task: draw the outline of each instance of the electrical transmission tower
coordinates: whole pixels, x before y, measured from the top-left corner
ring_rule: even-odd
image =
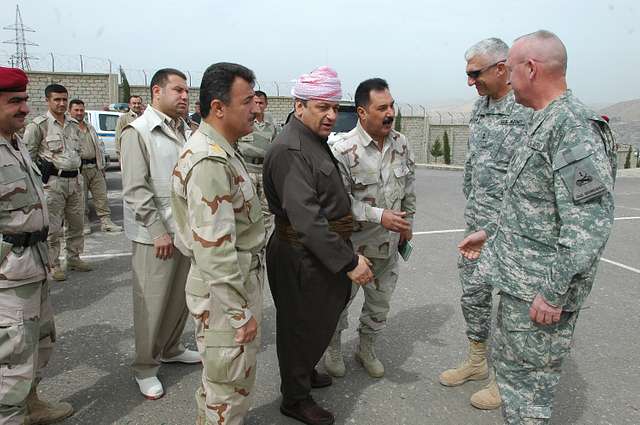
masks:
[[[31,70],[29,59],[37,59],[36,57],[32,57],[27,54],[26,47],[27,45],[32,46],[37,46],[37,44],[30,41],[25,38],[25,32],[36,32],[32,29],[23,25],[20,10],[18,5],[16,5],[16,13],[15,24],[13,25],[3,27],[3,29],[8,30],[15,31],[15,39],[2,42],[8,44],[15,44],[16,48],[15,54],[10,55],[10,63],[12,67],[17,67],[26,70]]]

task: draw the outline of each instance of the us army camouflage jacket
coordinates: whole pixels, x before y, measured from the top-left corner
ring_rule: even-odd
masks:
[[[80,134],[77,121],[69,115],[65,114],[64,126],[58,122],[49,111],[44,115],[38,116],[32,122],[27,125],[24,136],[24,141],[27,146],[32,159],[35,162],[38,157],[53,163],[57,169],[70,171],[79,169],[81,165],[80,148]]]
[[[0,288],[14,287],[46,279],[46,268],[48,263],[47,242],[42,242],[27,248],[13,246],[4,240],[3,235],[39,231],[49,226],[49,217],[39,171],[31,161],[26,146],[18,139],[17,143],[19,150],[14,149],[8,141],[0,137]]]
[[[415,167],[414,158],[405,136],[398,132],[392,130],[385,140],[382,151],[379,151],[376,144],[358,122],[354,129],[340,137],[331,148],[338,162],[345,187],[352,200],[352,209],[356,224],[352,238],[357,251],[368,257],[375,258],[387,258],[396,254],[399,238],[399,233],[387,231],[381,224],[383,209],[400,210],[407,213],[406,219],[412,223],[416,208],[415,183]]]
[[[512,91],[506,96],[492,104],[488,96],[481,97],[474,105],[470,122],[470,133],[464,170],[463,191],[467,200],[464,215],[468,233],[482,229],[490,236],[494,235],[500,210],[504,188],[504,180],[509,163],[526,130],[526,126],[533,111],[516,103]]]
[[[191,257],[195,267],[199,270],[208,287],[211,298],[220,304],[229,318],[232,327],[238,328],[244,325],[253,315],[250,309],[245,281],[249,273],[252,257],[260,253],[265,243],[265,232],[260,203],[242,159],[225,139],[203,120],[199,128],[185,145],[173,172],[171,202],[177,229],[176,236],[176,245],[184,255]]]
[[[613,188],[615,177],[615,157],[612,134],[607,124],[568,91],[543,109],[534,113],[530,126],[511,163],[506,178],[506,187],[496,236],[484,261],[491,263],[488,268],[482,267],[484,273],[496,273],[495,279],[491,279],[497,288],[521,299],[532,301],[537,293],[541,293],[547,301],[568,311],[578,310],[591,290],[595,276],[598,262],[610,234],[614,211]]]

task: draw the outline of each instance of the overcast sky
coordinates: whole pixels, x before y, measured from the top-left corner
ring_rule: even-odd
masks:
[[[567,46],[569,57],[568,84],[580,98],[591,104],[611,103],[640,97],[637,74],[640,70],[640,2],[629,0],[529,0],[479,0],[473,1],[397,0],[391,1],[365,0],[283,0],[261,1],[236,0],[222,1],[189,0],[178,2],[142,0],[111,0],[75,2],[52,0],[18,0],[24,23],[37,31],[26,36],[38,45],[28,51],[42,59],[32,62],[37,69],[51,67],[50,51],[56,54],[56,69],[79,70],[79,54],[85,55],[85,71],[108,71],[107,57],[112,60],[114,70],[121,64],[132,82],[143,82],[142,68],[150,75],[157,68],[168,66],[190,71],[193,83],[198,84],[204,69],[213,62],[224,61],[238,62],[254,70],[263,90],[275,95],[277,82],[281,94],[288,92],[292,78],[326,63],[335,68],[341,76],[346,99],[353,94],[359,81],[374,76],[386,78],[397,101],[428,106],[461,103],[475,98],[475,90],[466,86],[464,50],[480,39],[496,35],[510,44],[515,37],[542,28],[557,33]],[[2,0],[1,26],[13,24],[16,0]],[[6,64],[13,47],[8,44],[0,44],[0,61]],[[0,40],[10,40],[14,36],[8,31],[0,31]]]

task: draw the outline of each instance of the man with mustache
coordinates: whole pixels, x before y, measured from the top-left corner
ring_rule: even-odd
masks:
[[[392,128],[395,114],[394,101],[386,81],[380,78],[371,78],[360,83],[355,92],[355,104],[359,120],[355,128],[342,136],[332,147],[340,169],[346,189],[352,199],[352,211],[356,224],[352,237],[356,251],[370,259],[375,277],[374,283],[363,287],[365,300],[360,317],[359,334],[360,338],[356,358],[363,366],[371,377],[378,378],[384,376],[384,364],[377,358],[374,347],[376,340],[386,325],[391,299],[398,277],[398,246],[412,239],[412,224],[416,206],[414,182],[415,178],[415,164],[406,137]],[[345,307],[324,359],[326,369],[332,375],[338,377],[345,376],[345,367],[341,350],[341,332],[348,327],[348,309],[360,286],[352,285],[350,304]]]
[[[27,91],[28,77],[21,69],[0,67],[0,342],[0,425],[15,425],[57,422],[71,415],[74,409],[67,403],[51,403],[38,399],[37,388],[52,352],[55,340],[55,327],[47,280],[49,261],[46,242],[49,223],[49,216],[41,179],[25,145],[16,133],[25,126],[25,117],[29,112]]]
[[[151,103],[142,115],[127,126],[123,131],[121,149],[125,235],[132,241],[133,298],[135,346],[134,374],[142,394],[148,399],[158,399],[164,395],[164,388],[156,376],[161,363],[200,363],[200,356],[196,351],[186,350],[180,341],[188,314],[185,297],[185,284],[191,261],[174,247],[175,222],[170,205],[171,179],[173,168],[186,141],[187,126],[183,118],[188,106],[188,88],[185,75],[176,69],[166,68],[156,72],[151,81]]]
[[[366,258],[356,253],[349,239],[353,229],[350,198],[344,188],[337,163],[326,141],[335,124],[342,92],[337,73],[329,67],[322,67],[300,77],[292,90],[295,112],[266,155],[264,166],[264,187],[269,206],[275,217],[275,230],[267,245],[267,266],[269,282],[277,313],[277,351],[281,377],[282,413],[308,424],[329,425],[335,423],[334,415],[316,404],[310,394],[311,388],[325,387],[332,384],[330,376],[318,373],[315,369],[335,330],[339,316],[349,299],[352,281],[358,284],[367,284],[373,277]]]
[[[128,101],[129,111],[121,115],[118,119],[116,124],[115,135],[115,141],[116,151],[119,159],[120,157],[122,132],[126,126],[140,116],[143,112],[143,101],[141,96],[135,95],[131,95]]]
[[[83,221],[84,213],[83,182],[81,172],[80,133],[77,121],[67,113],[68,91],[63,85],[51,84],[44,89],[48,110],[46,114],[38,116],[26,127],[24,137],[33,161],[41,168],[51,223],[48,239],[50,259],[53,266],[52,279],[62,282],[66,277],[59,260],[60,250],[60,239],[64,233],[66,240],[67,269],[85,272],[91,271],[92,267],[78,257],[84,248]]]
[[[463,182],[463,192],[467,201],[464,212],[466,226],[465,235],[480,231],[490,237],[495,234],[504,190],[504,182],[509,162],[526,133],[526,127],[532,113],[530,109],[517,104],[508,82],[508,73],[505,66],[508,49],[508,45],[498,38],[489,38],[477,42],[465,52],[467,84],[475,87],[480,97],[473,106],[470,122],[470,133]],[[492,288],[489,282],[478,282],[471,278],[477,267],[478,259],[467,259],[461,254],[457,260],[462,291],[460,302],[466,325],[466,334],[469,346],[467,358],[458,366],[440,373],[439,382],[446,386],[457,386],[473,380],[483,380],[491,375],[488,385],[472,395],[470,402],[476,408],[489,410],[498,408],[501,403],[499,391],[487,361],[487,345],[491,326]]]

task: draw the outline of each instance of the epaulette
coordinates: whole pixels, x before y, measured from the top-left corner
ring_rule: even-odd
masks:
[[[211,157],[221,158],[226,160],[228,156],[227,152],[221,147],[216,143],[209,143],[208,146],[208,156]]]
[[[33,119],[33,122],[36,124],[40,124],[48,120],[46,115],[40,115]]]

